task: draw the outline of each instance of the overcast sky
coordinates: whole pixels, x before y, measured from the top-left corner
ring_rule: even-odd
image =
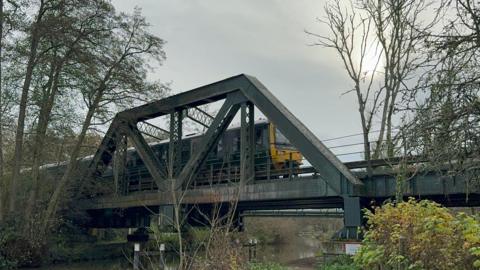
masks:
[[[166,41],[165,51],[168,59],[151,77],[172,82],[172,90],[176,93],[188,90],[242,73],[255,76],[311,130],[321,139],[361,132],[355,96],[351,94],[341,95],[352,87],[334,50],[308,45],[316,40],[304,33],[304,29],[321,34],[328,34],[324,26],[317,22],[315,18],[324,16],[323,7],[326,2],[317,0],[293,0],[289,1],[271,0],[244,0],[240,1],[208,0],[114,0],[113,2],[119,11],[132,12],[135,6],[140,7],[144,15],[151,24],[151,31]],[[361,141],[360,137],[355,140]]]

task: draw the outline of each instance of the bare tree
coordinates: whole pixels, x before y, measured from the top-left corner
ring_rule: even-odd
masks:
[[[428,56],[430,63],[429,68],[422,78],[421,83],[413,96],[414,102],[409,109],[413,116],[411,120],[403,128],[409,139],[411,151],[428,158],[430,167],[440,172],[447,172],[466,175],[470,180],[478,182],[478,177],[475,172],[477,166],[471,161],[478,158],[478,153],[480,110],[478,99],[480,92],[479,86],[480,80],[478,65],[480,57],[480,34],[479,21],[480,7],[473,1],[467,0],[445,1],[447,11],[443,17],[442,24],[434,31],[426,32],[425,52]]]
[[[424,93],[426,97],[413,108],[414,117],[404,128],[409,136],[410,140],[416,143],[411,145],[413,151],[428,158],[430,167],[442,173],[446,170],[452,174],[469,174],[469,180],[479,180],[475,173],[476,165],[471,161],[479,158],[478,152],[480,113],[478,101],[479,92],[478,83],[469,83],[470,78],[477,76],[477,61],[471,58],[468,63],[463,63],[461,71],[457,69],[460,60],[452,57],[442,63],[442,72],[438,72],[428,84],[429,88]],[[446,72],[448,68],[451,72]]]
[[[241,249],[240,243],[232,241],[235,228],[235,218],[237,218],[237,207],[239,199],[241,185],[240,182],[233,182],[229,184],[230,191],[228,200],[215,193],[216,186],[214,179],[210,179],[208,186],[202,186],[202,191],[212,193],[208,198],[210,206],[205,208],[198,204],[187,204],[185,198],[191,191],[197,188],[194,183],[195,179],[190,179],[183,189],[177,190],[173,181],[166,191],[172,195],[172,199],[173,217],[163,217],[167,223],[172,224],[176,237],[176,244],[178,248],[174,250],[179,258],[177,269],[228,269],[235,263],[241,265],[245,263]],[[206,237],[201,239],[193,239],[197,242],[187,241],[189,237],[185,230],[188,226],[187,221],[190,215],[194,215],[198,218],[189,218],[202,226]],[[212,177],[217,177],[219,181],[229,178],[222,167]],[[154,234],[158,247],[160,244],[160,235],[162,232],[158,230],[153,230],[157,233]],[[231,162],[224,159],[225,163]],[[185,210],[187,205],[190,206]]]
[[[386,149],[386,156],[390,157],[394,156],[394,139],[393,134],[394,114],[401,100],[397,98],[409,90],[409,83],[426,60],[424,56],[416,53],[422,44],[426,29],[432,28],[437,20],[436,11],[427,9],[433,4],[426,1],[401,0],[381,1],[369,0],[360,2],[356,4],[350,1],[346,6],[342,6],[340,1],[335,0],[325,6],[326,20],[319,20],[330,29],[330,35],[326,36],[308,33],[320,38],[316,45],[335,49],[341,60],[353,85],[352,91],[356,94],[358,103],[364,142],[365,159],[380,158]],[[372,130],[374,119],[379,119],[379,134],[377,138],[373,155],[370,152],[369,134]],[[431,12],[436,16],[428,23],[423,22],[422,15],[427,12]]]
[[[339,0],[335,0],[325,6],[326,19],[318,21],[328,26],[331,35],[327,36],[306,32],[318,38],[318,42],[314,44],[329,48],[333,48],[337,53],[341,60],[343,65],[347,72],[348,76],[353,81],[353,89],[347,92],[353,92],[356,94],[363,135],[364,150],[365,160],[371,160],[369,136],[372,128],[372,123],[373,119],[380,107],[382,101],[383,89],[377,89],[374,84],[377,77],[377,70],[381,61],[382,52],[377,44],[377,40],[372,32],[374,31],[373,19],[357,11],[353,3],[346,7],[342,7]],[[374,63],[367,67],[364,63],[368,61]]]
[[[374,21],[376,37],[382,49],[382,60],[384,61],[382,89],[385,93],[381,115],[380,128],[380,132],[377,141],[374,157],[380,157],[382,152],[385,148],[381,146],[385,140],[386,148],[386,156],[390,157],[394,157],[394,144],[392,131],[393,119],[393,115],[399,104],[398,98],[403,90],[409,92],[409,81],[415,77],[415,73],[423,66],[427,59],[424,55],[417,53],[423,45],[424,39],[426,37],[424,33],[433,27],[437,23],[439,11],[432,8],[433,2],[423,0],[419,1],[409,0],[393,0],[381,1],[370,0],[363,1],[361,7]],[[426,22],[425,17],[427,15],[433,14],[433,18],[430,22]]]

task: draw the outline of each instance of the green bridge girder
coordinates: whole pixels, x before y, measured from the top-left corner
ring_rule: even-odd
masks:
[[[271,203],[278,202],[277,208],[318,208],[322,206],[322,198],[328,203],[333,198],[341,198],[324,180],[318,176],[311,176],[297,177],[290,180],[282,179],[256,181],[243,187],[224,185],[212,187],[200,187],[188,191],[185,196],[184,204],[199,204],[225,202],[229,202],[236,198],[238,190],[238,203],[258,202],[260,208],[263,201]],[[442,197],[446,200],[453,196],[461,196],[466,197],[470,195],[472,205],[480,204],[480,201],[475,201],[480,194],[480,186],[470,185],[465,177],[455,177],[440,175],[434,171],[420,173],[410,178],[405,184],[402,193],[405,197]],[[103,197],[86,200],[84,206],[87,209],[125,208],[158,205],[167,205],[171,204],[169,193],[149,192],[139,192],[131,195]],[[394,198],[397,193],[397,184],[395,176],[391,173],[376,173],[369,178],[363,173],[358,174],[365,184],[365,188],[359,191],[355,195],[362,198],[375,199],[379,202],[386,198]],[[344,207],[342,200],[338,200],[334,206]],[[313,201],[302,205],[296,205],[294,201],[302,201],[306,202]],[[290,200],[293,205],[288,205]]]
[[[145,213],[141,208],[168,206],[173,203],[172,192],[166,188],[173,185],[176,193],[186,192],[182,204],[209,204],[236,200],[238,195],[239,209],[267,209],[340,207],[345,209],[345,227],[356,228],[362,224],[361,208],[367,206],[369,200],[381,201],[396,195],[397,182],[392,173],[379,173],[366,177],[364,173],[355,173],[348,168],[260,82],[252,76],[242,74],[211,84],[207,85],[119,113],[114,119],[84,176],[84,181],[93,181],[102,174],[112,161],[114,155],[126,154],[125,148],[127,138],[132,142],[156,184],[159,188],[159,192],[141,192],[130,195],[117,194],[85,199],[82,204],[85,209],[101,215],[102,211],[110,212],[114,209],[125,209]],[[252,133],[253,119],[253,106],[257,107],[264,115],[276,125],[285,136],[303,155],[313,167],[314,175],[295,178],[256,181],[247,177],[251,174]],[[193,179],[205,160],[206,156],[226,129],[239,110],[241,114],[241,150],[242,160],[240,165],[242,174],[240,186],[217,185],[212,187],[201,187],[185,191],[188,182]],[[470,204],[478,204],[479,187],[468,187],[468,181],[461,177],[444,177],[435,172],[418,173],[406,182],[404,195],[442,198],[471,196]],[[182,136],[182,114],[203,104],[225,100],[223,105],[215,117],[210,117],[207,130],[197,150],[183,168],[178,167],[178,152],[175,148]],[[139,130],[138,123],[164,115],[170,115],[170,146],[172,150],[167,164],[160,164]],[[122,176],[125,172],[115,171],[114,176]]]

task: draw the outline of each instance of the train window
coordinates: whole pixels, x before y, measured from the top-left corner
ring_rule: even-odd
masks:
[[[237,136],[233,137],[233,152],[237,152],[240,151],[240,134],[237,134]]]
[[[223,155],[223,139],[219,139],[217,146],[217,156],[219,156]]]
[[[136,166],[139,166],[143,165],[143,161],[139,156],[136,160]]]
[[[133,162],[132,162],[133,160],[131,154],[127,154],[127,159],[126,164],[127,162],[127,167],[131,167],[133,166]]]
[[[167,147],[165,146],[163,146],[160,153],[161,153],[160,158],[161,160],[166,161],[167,159]]]
[[[275,129],[275,143],[281,145],[291,145],[291,144],[287,138],[277,129]]]
[[[255,137],[256,145],[262,145],[262,141],[263,141],[262,139],[263,129],[256,129],[255,132]]]
[[[192,155],[196,152],[199,146],[200,140],[200,138],[193,138],[191,141],[191,150],[190,150]]]

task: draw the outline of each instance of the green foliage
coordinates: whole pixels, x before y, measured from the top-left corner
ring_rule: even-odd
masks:
[[[12,239],[16,237],[15,231],[14,231],[12,226],[8,226],[7,224],[2,224],[2,226],[0,226],[0,269],[9,269],[14,268],[17,264],[17,260],[8,257],[6,253],[7,245],[7,244],[11,238]]]
[[[364,269],[420,269],[474,269],[480,265],[480,224],[478,220],[465,214],[454,215],[447,209],[433,202],[425,200],[417,202],[413,198],[406,202],[396,203],[388,203],[371,211],[367,211],[368,226],[362,246],[355,258],[355,262]]]
[[[248,269],[251,270],[286,270],[287,268],[277,263],[271,262],[254,262],[256,263],[251,263],[248,265]]]
[[[21,266],[37,266],[41,263],[43,255],[45,252],[45,246],[41,243],[32,238],[28,238],[19,233],[18,230],[19,225],[13,220],[9,219],[8,221],[0,225],[0,269],[12,269]]]
[[[189,236],[190,236],[192,241],[195,242],[206,242],[210,236],[211,233],[209,229],[203,228],[191,228],[188,232]]]
[[[318,266],[317,269],[322,270],[360,270],[360,269],[355,263],[352,257],[348,255],[341,255],[336,257],[332,260],[324,264]]]
[[[458,219],[457,224],[461,227],[463,235],[465,239],[464,244],[464,248],[469,250],[470,253],[474,259],[473,266],[480,269],[480,223],[479,219],[471,216],[469,216],[464,213],[460,213],[457,217]]]

